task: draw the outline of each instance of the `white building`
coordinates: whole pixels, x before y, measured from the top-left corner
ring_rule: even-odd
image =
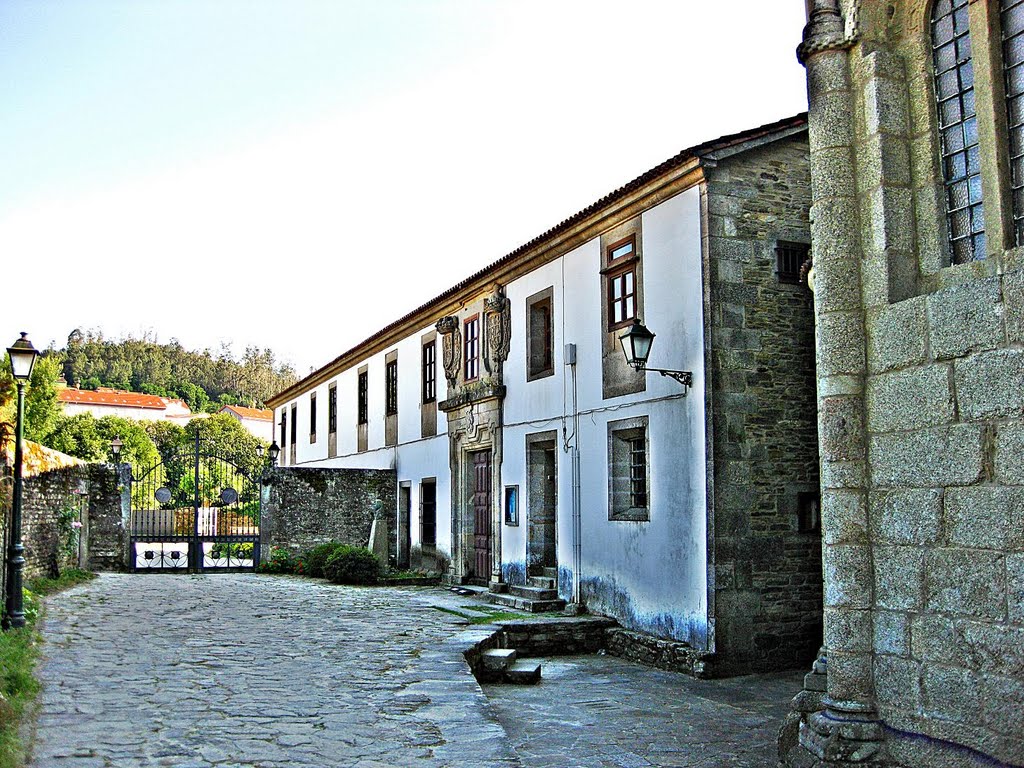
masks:
[[[182,400],[101,387],[96,390],[84,390],[65,386],[58,391],[58,400],[65,415],[72,416],[82,413],[90,413],[98,419],[108,415],[145,421],[152,420],[171,420],[182,425],[192,419],[194,415],[187,404]]]
[[[474,581],[499,590],[526,583],[528,576],[555,575],[559,596],[616,618],[625,625],[713,652],[725,650],[718,625],[750,667],[773,655],[742,638],[741,622],[759,622],[785,637],[775,614],[779,603],[803,598],[818,608],[818,628],[802,626],[801,653],[810,658],[820,639],[820,558],[806,534],[797,548],[781,542],[799,534],[799,493],[814,495],[816,476],[812,324],[809,294],[796,275],[807,250],[806,118],[799,116],[684,151],[455,286],[272,398],[283,466],[393,468],[398,475],[397,548],[400,563],[438,555],[447,560],[452,582]],[[782,391],[746,394],[736,382],[753,370],[776,366],[774,356],[757,357],[777,343],[781,350],[798,349],[809,370],[786,359],[772,380],[800,390],[811,412],[781,415],[762,443],[808,442],[798,469],[750,465],[762,452],[728,451],[730,430],[746,429],[751,397],[777,404]],[[619,340],[636,318],[657,335],[649,366],[692,373],[692,390],[669,378],[628,368]],[[778,596],[757,574],[785,569],[810,575],[811,584]],[[777,339],[756,320],[763,303],[799,336]],[[737,544],[769,535],[771,555],[744,555]],[[754,520],[757,492],[769,500],[763,506],[778,535]],[[732,477],[751,497],[745,500],[714,487]],[[716,524],[716,514],[746,520],[739,531]],[[721,403],[713,402],[712,374],[721,378]]]
[[[254,408],[237,405],[225,405],[217,413],[227,415],[239,422],[249,433],[258,438],[267,442],[273,441],[274,435],[274,415],[272,410]]]

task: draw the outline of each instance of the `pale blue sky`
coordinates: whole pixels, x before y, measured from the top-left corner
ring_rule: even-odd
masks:
[[[2,0],[0,8],[0,247],[5,264],[21,263],[33,292],[0,301],[0,336],[26,329],[39,347],[64,340],[71,329],[99,327],[111,335],[149,331],[192,347],[259,344],[294,362],[301,373],[325,362],[444,289],[687,146],[793,114],[805,108],[803,73],[793,54],[803,22],[803,0],[635,0],[629,3],[576,0],[174,1]]]

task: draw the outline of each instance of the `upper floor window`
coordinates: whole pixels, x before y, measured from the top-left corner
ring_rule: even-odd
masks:
[[[297,404],[293,404],[291,408],[290,443],[293,447],[297,442]]]
[[[477,379],[479,375],[480,331],[480,318],[478,314],[464,321],[464,380],[469,381]]]
[[[543,291],[527,298],[527,381],[553,375],[554,370],[553,359],[553,291],[549,288]]]
[[[941,153],[941,170],[945,194],[947,225],[953,263],[962,263],[986,257],[986,241],[982,192],[981,167],[974,85],[974,70],[968,12],[969,0],[937,0],[933,8],[931,25],[935,88]]]
[[[428,403],[436,401],[436,341],[432,339],[422,346],[422,403]]]
[[[357,424],[368,424],[368,372],[363,371],[358,374],[357,395]]]
[[[397,360],[392,360],[386,363],[385,374],[385,414],[390,416],[398,413],[398,367]]]
[[[312,392],[310,395],[310,442],[315,444],[316,440],[317,410],[316,392]]]
[[[280,436],[279,445],[282,447],[287,444],[287,409],[282,407],[280,423]]]
[[[337,432],[337,384],[331,384],[328,391],[328,434],[334,434]]]
[[[628,325],[637,315],[636,264],[637,260],[635,234],[630,236],[608,246],[606,275],[608,296],[608,313],[609,329],[613,330]]]

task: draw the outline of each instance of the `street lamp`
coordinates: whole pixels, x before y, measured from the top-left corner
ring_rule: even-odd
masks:
[[[623,334],[619,338],[628,365],[639,372],[647,371],[656,372],[673,379],[684,386],[684,397],[692,383],[692,372],[667,369],[649,368],[647,363],[655,334],[645,327],[638,318],[634,318],[632,326]]]
[[[112,458],[114,463],[118,463],[119,457],[123,444],[118,434],[112,440],[110,444]]]
[[[35,361],[39,354],[27,337],[27,333],[22,332],[20,338],[7,350],[17,387],[17,400],[15,442],[14,479],[11,524],[10,545],[8,549],[6,589],[6,610],[3,622],[4,629],[24,627],[25,623],[23,604],[23,591],[24,549],[21,537],[22,511],[22,489],[24,398],[24,388],[30,378]]]
[[[281,450],[279,445],[274,440],[271,444],[267,451],[271,466],[276,466],[279,455]]]

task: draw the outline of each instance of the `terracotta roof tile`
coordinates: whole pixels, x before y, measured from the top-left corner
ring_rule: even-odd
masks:
[[[95,391],[69,388],[59,390],[58,397],[59,401],[74,404],[166,410],[166,404],[163,397],[106,388]]]
[[[244,418],[267,421],[273,421],[273,411],[269,410],[259,409],[236,405],[225,405],[219,410],[222,412],[228,410],[232,411]]]

